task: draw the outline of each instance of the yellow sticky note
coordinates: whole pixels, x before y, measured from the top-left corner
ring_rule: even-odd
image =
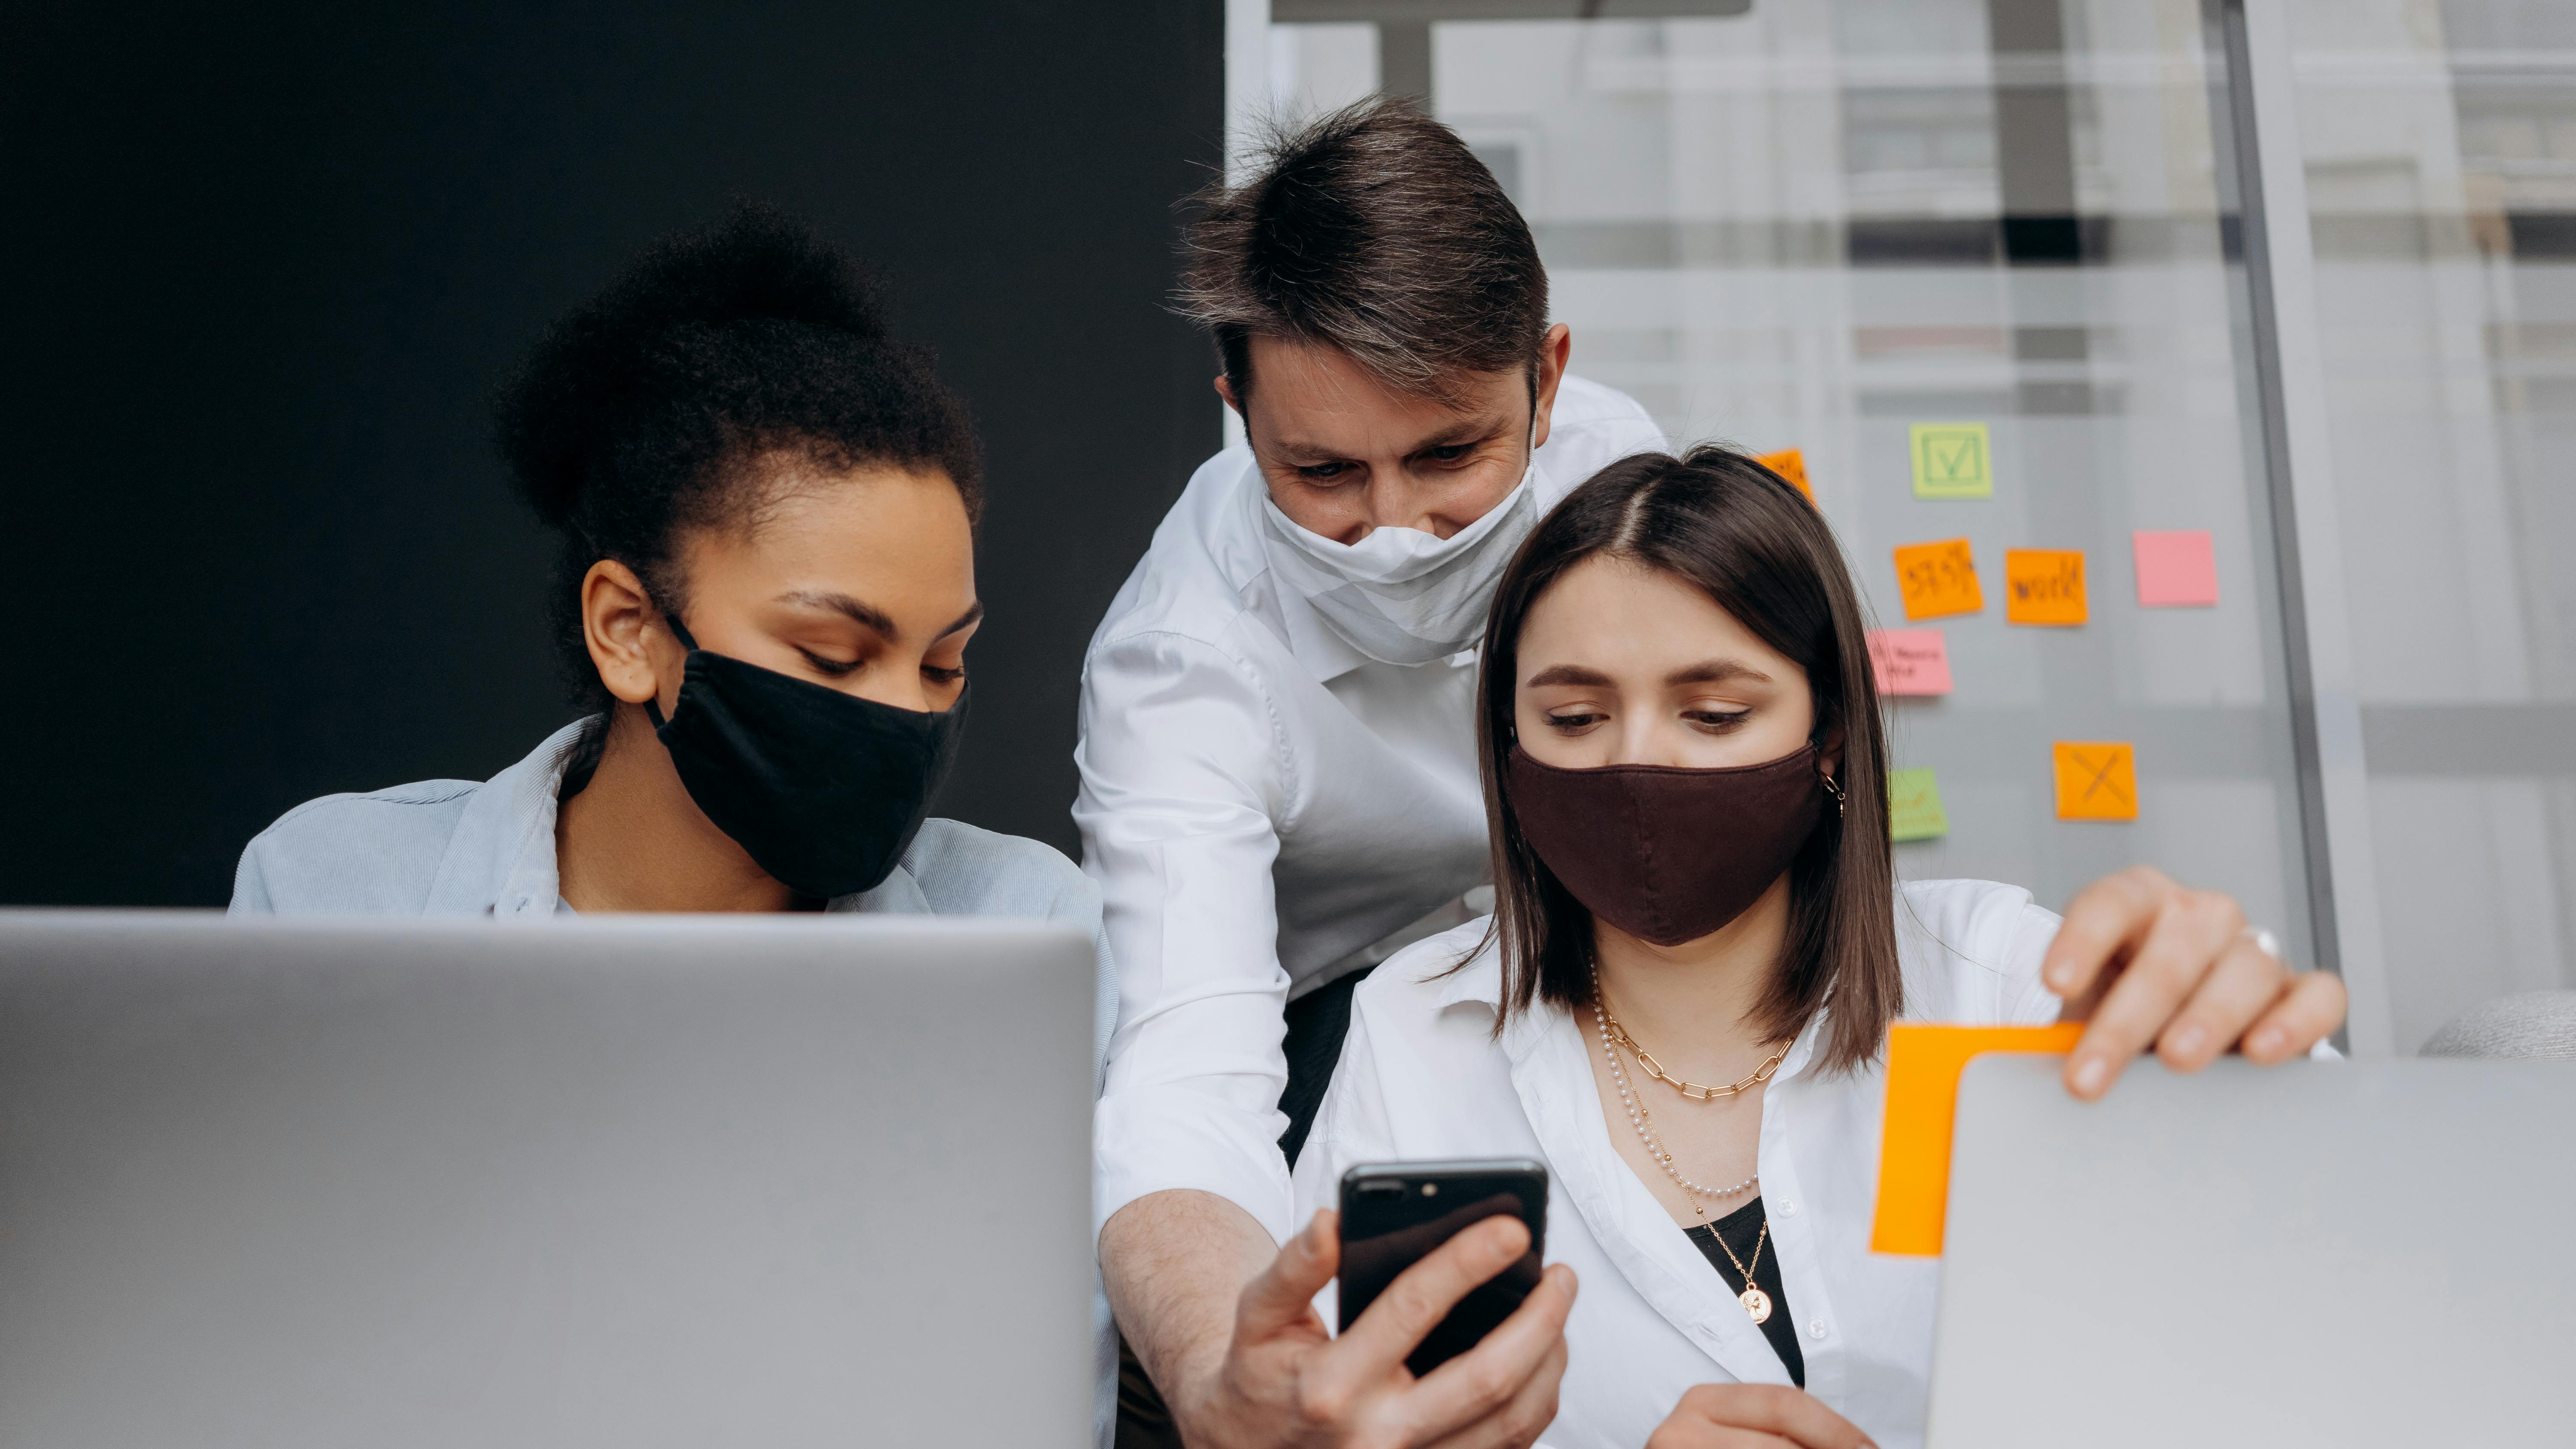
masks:
[[[1792,484],[1812,503],[1816,500],[1803,463],[1802,449],[1792,448],[1756,456],[1754,460]]]
[[[1900,842],[1943,837],[1947,832],[1947,821],[1934,770],[1928,766],[1890,770],[1889,775],[1889,792],[1891,819],[1891,839]]]
[[[2083,551],[2076,550],[2011,549],[2006,551],[2007,621],[2012,624],[2062,626],[2083,625],[2088,619]]]
[[[1905,613],[1910,621],[1982,611],[1982,590],[1975,571],[1970,541],[1966,537],[1902,546],[1892,552]]]
[[[1981,422],[1969,423],[1920,423],[1909,426],[1914,496],[1929,499],[1967,499],[1992,497],[1994,483],[1988,426]]]
[[[2053,748],[2057,817],[2066,820],[2135,820],[2138,816],[2133,744],[2127,742],[2057,741]]]
[[[2040,1027],[1975,1027],[1899,1022],[1890,1026],[1878,1193],[1870,1247],[1882,1253],[1936,1256],[1942,1251],[1955,1106],[1960,1077],[1969,1059],[1986,1052],[2067,1053],[2084,1030],[2079,1022]]]

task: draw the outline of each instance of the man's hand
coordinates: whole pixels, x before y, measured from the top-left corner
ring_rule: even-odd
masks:
[[[2090,1022],[2066,1066],[2065,1085],[2078,1098],[2097,1099],[2129,1061],[2152,1045],[2169,1069],[2194,1072],[2234,1046],[2255,1062],[2268,1066],[2306,1052],[2343,1021],[2347,994],[2338,976],[2320,971],[2293,973],[2257,942],[2236,902],[2222,893],[2187,890],[2152,868],[2138,866],[2100,879],[2077,894],[2043,962],[2042,981],[2065,1002],[2061,1020]]]
[[[1471,1350],[1418,1380],[1404,1367],[1407,1356],[1467,1293],[1518,1260],[1529,1248],[1528,1230],[1514,1216],[1493,1217],[1460,1233],[1401,1274],[1340,1339],[1329,1336],[1311,1301],[1338,1270],[1337,1216],[1327,1209],[1317,1216],[1240,1295],[1231,1345],[1207,1395],[1193,1405],[1182,1432],[1194,1449],[1410,1449],[1525,1449],[1553,1420],[1566,1359],[1563,1328],[1576,1293],[1574,1274],[1562,1265],[1551,1266],[1519,1309]]]
[[[1752,1384],[1703,1384],[1687,1390],[1674,1410],[1649,1439],[1646,1449],[1875,1449],[1861,1431],[1806,1392],[1785,1386]]]

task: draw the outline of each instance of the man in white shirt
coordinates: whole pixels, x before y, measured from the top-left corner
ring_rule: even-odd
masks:
[[[1473,733],[1474,650],[1497,577],[1541,513],[1609,461],[1667,444],[1645,411],[1625,395],[1567,374],[1568,328],[1548,324],[1545,277],[1527,227],[1491,175],[1448,129],[1400,105],[1372,104],[1325,118],[1277,144],[1258,176],[1213,198],[1195,229],[1186,304],[1215,335],[1224,364],[1217,386],[1250,438],[1200,466],[1096,633],[1085,664],[1077,816],[1122,976],[1121,1014],[1096,1130],[1104,1271],[1127,1338],[1195,1442],[1294,1442],[1246,1430],[1216,1392],[1239,1291],[1292,1236],[1288,1163],[1329,1077],[1358,976],[1400,944],[1478,914],[1461,899],[1487,877],[1487,839]]]
[[[1329,1228],[1293,1221],[1288,1161],[1331,1074],[1358,975],[1398,947],[1481,914],[1488,848],[1471,711],[1476,645],[1498,576],[1541,514],[1605,463],[1667,444],[1633,400],[1566,374],[1568,329],[1547,324],[1546,280],[1525,223],[1456,135],[1398,104],[1371,103],[1324,118],[1276,145],[1255,177],[1207,198],[1184,296],[1223,358],[1218,388],[1249,436],[1200,467],[1104,619],[1085,660],[1077,817],[1121,980],[1121,1007],[1094,1129],[1100,1261],[1115,1317],[1150,1385],[1122,1384],[1121,1443],[1186,1440],[1204,1449],[1350,1444],[1527,1447],[1555,1416],[1574,1277],[1555,1265],[1505,1326],[1418,1382],[1402,1360],[1457,1299],[1527,1251],[1517,1220],[1497,1217],[1448,1241],[1381,1296],[1349,1334],[1330,1338],[1309,1302],[1333,1278],[1339,1246]],[[2061,979],[2090,1022],[2065,1075],[2076,1096],[2098,1098],[2250,934],[2234,902],[2137,869],[2100,880],[2072,902],[2056,939]],[[1127,1416],[1128,1389],[1160,1390],[1172,1425]]]

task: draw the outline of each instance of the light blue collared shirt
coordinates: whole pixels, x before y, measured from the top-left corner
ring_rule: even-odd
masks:
[[[250,842],[239,862],[230,910],[233,914],[299,914],[548,916],[562,908],[555,842],[558,796],[565,768],[585,721],[558,730],[528,756],[485,782],[430,780],[367,793],[324,796],[292,809]],[[826,911],[1037,919],[1077,927],[1093,940],[1098,964],[1095,993],[1095,1082],[1104,1059],[1117,1005],[1117,979],[1103,930],[1099,888],[1070,861],[1046,844],[941,818],[927,819],[887,879],[870,891],[832,899]]]

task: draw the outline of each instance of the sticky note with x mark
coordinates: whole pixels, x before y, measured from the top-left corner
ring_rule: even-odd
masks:
[[[1909,426],[1914,496],[1929,499],[1963,499],[1990,498],[1993,493],[1993,475],[1988,424],[1980,423],[1920,423]]]
[[[2126,742],[2100,742],[2058,741],[2053,745],[2057,817],[2064,820],[2136,820],[2138,816],[2133,744]]]

